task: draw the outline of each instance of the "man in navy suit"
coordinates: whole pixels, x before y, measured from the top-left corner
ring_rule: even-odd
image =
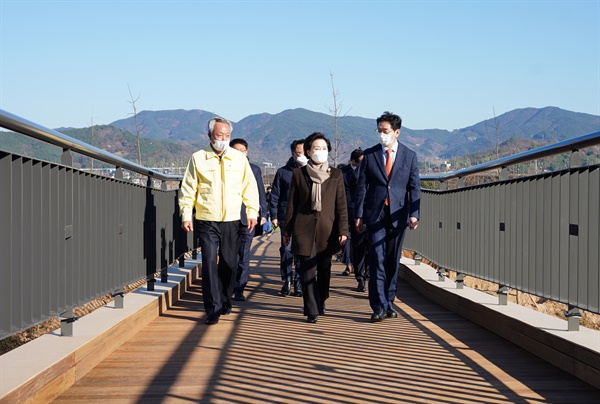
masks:
[[[290,184],[294,170],[307,164],[308,159],[304,154],[304,139],[294,140],[290,145],[291,155],[285,166],[281,167],[277,170],[272,184],[270,201],[269,203],[271,220],[274,229],[278,227],[284,228],[288,202]],[[280,264],[280,270],[283,283],[280,293],[283,297],[291,294],[291,287],[293,282],[294,288],[293,295],[300,297],[302,296],[302,289],[299,260],[295,255],[291,253],[291,245],[286,246],[283,239],[283,231],[281,231]]]
[[[234,289],[234,301],[245,301],[244,290],[249,278],[249,264],[251,244],[257,228],[261,228],[266,223],[267,217],[267,206],[265,189],[262,177],[261,169],[257,165],[250,163],[250,166],[257,183],[260,207],[259,212],[258,224],[251,233],[247,226],[246,206],[242,203],[241,214],[241,221],[242,225],[240,237],[240,243],[239,258]],[[234,148],[248,156],[248,144],[244,139],[238,138],[230,141],[230,147]]]
[[[366,225],[369,246],[368,261],[370,276],[368,288],[370,305],[372,310],[371,321],[378,322],[386,318],[397,318],[397,313],[393,307],[396,291],[398,273],[404,235],[407,227],[414,231],[418,226],[420,202],[420,180],[416,153],[397,141],[401,127],[401,117],[390,112],[386,112],[376,120],[379,144],[365,150],[359,170],[356,188],[355,213],[355,225],[358,232]]]
[[[365,291],[366,270],[367,238],[365,232],[358,232],[355,226],[355,220],[354,216],[356,193],[355,191],[358,178],[358,168],[363,158],[363,150],[359,148],[351,152],[350,163],[340,169],[344,176],[344,181],[346,192],[346,198],[348,211],[349,225],[351,232],[349,239],[344,246],[348,245],[350,248],[350,255],[356,279],[358,283],[357,291],[361,292]]]

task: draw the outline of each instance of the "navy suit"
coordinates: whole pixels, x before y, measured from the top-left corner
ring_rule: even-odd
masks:
[[[359,172],[358,168],[353,169],[351,163],[341,168],[344,178],[348,211],[349,226],[350,232],[349,239],[343,247],[349,246],[350,250],[351,261],[353,265],[356,280],[364,286],[366,275],[367,238],[366,233],[361,233],[356,230],[354,213],[355,209],[356,192],[356,188]]]
[[[367,230],[369,245],[369,252],[368,256],[370,276],[369,285],[369,303],[375,313],[392,309],[396,291],[396,285],[403,240],[408,223],[409,216],[419,218],[420,198],[420,180],[416,153],[398,142],[398,146],[389,180],[386,174],[383,149],[381,145],[374,146],[364,151],[364,156],[359,168],[356,190],[355,209],[355,218],[362,218]],[[389,205],[384,204],[389,196]]]
[[[258,222],[251,234],[247,226],[247,217],[245,205],[242,202],[241,215],[240,244],[238,265],[234,290],[234,294],[240,294],[244,291],[249,275],[249,268],[250,250],[253,238],[257,228],[261,227],[260,222],[262,217],[267,218],[267,205],[265,189],[262,177],[261,169],[257,165],[250,163],[250,166],[257,183],[259,196],[259,202],[260,204]]]
[[[291,157],[287,162],[285,166],[279,168],[276,173],[273,181],[271,190],[270,209],[271,220],[277,219],[282,230],[285,226],[285,222],[287,210],[290,185],[294,170],[300,166]],[[299,275],[299,261],[291,251],[291,244],[286,247],[283,241],[283,231],[281,231],[280,264],[280,271],[282,280],[285,284],[293,284],[296,291],[302,291],[301,278]],[[294,262],[296,271],[294,272],[293,264]]]

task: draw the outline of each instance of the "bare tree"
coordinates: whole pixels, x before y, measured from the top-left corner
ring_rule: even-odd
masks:
[[[134,120],[137,143],[138,164],[142,166],[141,154],[140,139],[140,135],[144,128],[143,124],[138,123],[137,111],[137,107],[136,103],[140,98],[140,93],[135,99],[133,96],[129,85],[128,83],[128,87],[130,98],[130,103],[132,107],[133,111],[132,116],[133,114]]]
[[[91,136],[90,143],[93,147],[94,145],[94,134],[93,115],[93,109],[92,107],[91,125]],[[91,170],[92,174],[94,170],[94,160],[95,159],[91,158]]]
[[[339,91],[335,88],[334,81],[334,76],[332,72],[330,72],[331,85],[332,89],[333,103],[332,107],[327,107],[334,120],[327,122],[333,127],[333,144],[332,148],[333,156],[333,163],[335,168],[341,158],[348,150],[347,146],[342,146],[342,142],[346,134],[340,129],[339,124],[341,120],[346,116],[350,109],[343,113],[342,114],[343,105],[341,100]]]
[[[497,119],[495,112],[495,107],[493,107],[494,123],[493,127],[494,131],[494,135],[493,133],[494,138],[493,139],[488,131],[488,125],[487,120],[485,126],[487,136],[488,134],[488,139],[489,139],[492,146],[493,146],[495,142],[495,159],[499,159],[499,146],[500,128],[500,124]],[[492,147],[490,147],[490,151],[493,151]]]

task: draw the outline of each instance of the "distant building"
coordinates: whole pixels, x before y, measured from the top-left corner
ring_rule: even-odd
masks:
[[[267,162],[263,162],[259,165],[262,171],[263,175],[275,175],[277,169],[278,168],[272,164],[274,163]]]

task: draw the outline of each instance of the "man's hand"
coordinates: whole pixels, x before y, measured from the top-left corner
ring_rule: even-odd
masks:
[[[249,232],[252,233],[254,229],[257,224],[257,219],[249,219],[251,218],[247,219],[248,225],[247,224]]]
[[[356,218],[355,223],[356,231],[357,229],[358,233],[363,233],[364,229],[363,230],[363,225],[362,218]]]
[[[265,224],[267,220],[265,217],[261,217],[260,224],[261,226]]]
[[[409,220],[409,226],[410,230],[416,230],[418,226],[418,219],[415,217],[410,217]]]
[[[345,235],[340,235],[339,238],[340,245],[342,245],[342,246],[346,243],[347,239],[347,236]]]
[[[182,224],[182,229],[186,232],[188,232],[193,231],[193,226],[191,221],[184,221]]]
[[[276,228],[278,227],[278,221],[277,219],[273,219],[272,222],[273,227]]]

